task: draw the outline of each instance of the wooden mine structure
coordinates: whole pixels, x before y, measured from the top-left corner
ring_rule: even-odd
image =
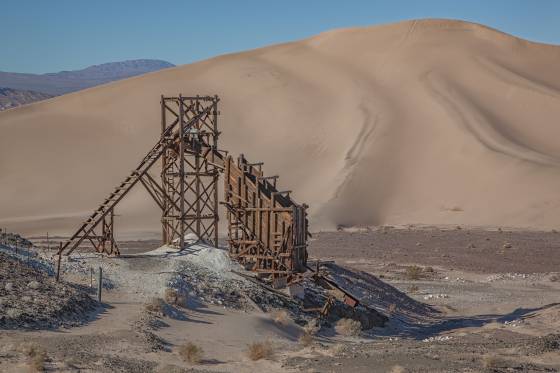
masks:
[[[276,186],[277,176],[264,176],[262,169],[262,163],[249,163],[241,154],[236,163],[230,155],[225,160],[225,174],[224,181],[225,205],[227,209],[229,246],[230,255],[256,272],[266,275],[272,275],[275,281],[281,281],[288,278],[294,273],[305,272],[307,260],[307,244],[308,226],[306,216],[307,205],[299,205],[290,198],[290,191],[277,191]]]
[[[204,96],[184,97],[180,95],[176,97],[161,97],[161,136],[133,171],[113,191],[66,242],[59,248],[58,255],[69,255],[85,241],[89,242],[97,252],[112,255],[120,255],[114,235],[114,217],[115,207],[136,184],[142,184],[162,211],[162,240],[164,244],[185,248],[184,238],[187,233],[193,233],[201,240],[218,247],[218,184],[220,172],[225,172],[224,203],[228,219],[229,247],[230,255],[248,268],[270,278],[278,285],[291,280],[295,274],[306,272],[308,225],[305,204],[299,205],[291,199],[289,191],[283,192],[276,189],[277,176],[265,177],[262,170],[262,163],[248,163],[242,155],[236,164],[226,151],[218,150],[218,96]],[[159,171],[159,177],[150,174]]]

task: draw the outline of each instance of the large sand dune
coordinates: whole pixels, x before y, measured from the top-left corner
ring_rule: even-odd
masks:
[[[222,96],[220,126],[222,130],[221,147],[236,154],[243,153],[251,160],[263,160],[267,174],[281,174],[280,187],[293,190],[296,200],[310,204],[312,229],[332,228],[338,225],[405,224],[456,224],[552,228],[560,223],[560,47],[528,42],[479,25],[455,21],[427,20],[328,32],[309,39],[216,58],[117,82],[0,113],[0,225],[29,234],[47,232],[68,234],[137,163],[159,135],[159,95],[194,94],[217,94]],[[139,189],[122,207],[121,232],[159,232],[158,213],[148,195]]]

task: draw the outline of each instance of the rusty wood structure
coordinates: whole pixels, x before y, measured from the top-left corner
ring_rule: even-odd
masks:
[[[219,98],[214,96],[179,97],[161,97],[161,136],[135,169],[115,189],[59,250],[58,255],[69,255],[85,241],[89,241],[98,252],[110,255],[120,255],[114,235],[114,212],[117,205],[137,183],[143,185],[162,211],[162,243],[183,248],[186,233],[194,233],[198,239],[218,246],[218,186],[220,173],[225,172],[225,206],[228,219],[229,247],[230,255],[252,270],[272,279],[274,284],[280,287],[296,275],[306,271],[308,226],[306,206],[295,203],[290,196],[290,191],[277,191],[277,176],[264,176],[261,163],[249,163],[241,155],[236,164],[226,151],[218,150],[218,106]],[[159,171],[160,176],[153,176],[154,171]]]
[[[275,286],[282,287],[294,274],[305,272],[307,260],[307,238],[308,234],[307,205],[300,205],[291,200],[290,191],[277,191],[276,186],[276,177],[265,177],[262,168],[262,163],[249,163],[241,154],[236,163],[230,155],[225,160],[224,190],[228,221],[229,250],[231,256],[252,270],[264,276],[271,276]]]
[[[57,254],[69,255],[87,239],[98,252],[113,255],[120,255],[114,236],[114,210],[118,204],[137,183],[142,184],[162,210],[163,242],[167,244],[177,244],[183,248],[185,232],[193,232],[201,239],[217,245],[218,219],[217,179],[219,171],[222,167],[224,155],[217,148],[218,134],[217,127],[217,105],[220,99],[216,96],[176,97],[161,97],[161,136],[154,146],[147,153],[136,168],[118,185],[92,214],[64,244]],[[163,160],[160,178],[152,176],[149,171],[157,170],[156,164],[159,159]]]
[[[185,98],[179,97],[162,98],[161,104],[162,138],[166,143],[162,158],[161,187],[153,180],[147,180],[144,184],[154,197],[162,210],[162,234],[164,243],[177,245],[183,248],[185,234],[189,232],[194,233],[196,237],[217,246],[218,242],[218,181],[220,172],[223,168],[223,159],[225,154],[218,150],[218,98]],[[167,135],[177,121],[184,124],[178,126],[179,136]]]

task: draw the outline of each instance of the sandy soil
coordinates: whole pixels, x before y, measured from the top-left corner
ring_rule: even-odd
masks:
[[[176,312],[155,316],[145,311],[145,303],[163,287],[160,277],[170,270],[161,257],[144,255],[104,261],[110,278],[112,268],[128,268],[127,273],[113,278],[115,285],[104,292],[104,308],[84,326],[50,331],[0,331],[1,356],[0,370],[12,371],[25,366],[27,358],[16,350],[23,341],[37,343],[48,351],[47,367],[52,370],[71,371],[173,372],[181,371],[260,372],[510,372],[551,372],[560,370],[560,273],[555,265],[559,259],[557,233],[489,231],[478,229],[384,229],[375,231],[322,233],[316,235],[310,249],[312,255],[323,257],[355,271],[364,271],[363,278],[373,273],[385,282],[386,290],[394,287],[410,297],[410,302],[401,296],[389,313],[390,323],[384,328],[377,328],[354,337],[341,335],[331,328],[322,328],[308,347],[298,342],[303,329],[288,320],[277,323],[275,315],[254,311],[234,310],[215,305],[193,304]],[[248,343],[271,340],[275,352],[272,357],[254,362],[246,356]],[[183,361],[177,353],[177,346],[192,341],[204,349],[204,357],[200,363],[192,365]],[[496,249],[491,243],[481,254],[488,258],[482,266],[475,255],[464,255],[465,248],[472,243],[484,248],[484,242],[499,243]],[[518,263],[512,267],[500,251],[504,241],[511,245]],[[90,277],[66,274],[67,279],[86,284]],[[396,292],[372,294],[382,301],[389,295]],[[435,247],[448,248],[445,257]],[[545,254],[549,261],[534,259]]]
[[[234,154],[244,153],[251,161],[264,161],[266,175],[280,174],[280,188],[294,191],[294,199],[310,204],[314,230],[344,226],[422,223],[555,228],[560,218],[560,201],[556,195],[560,184],[560,127],[556,124],[560,113],[560,47],[528,42],[479,25],[449,20],[425,20],[328,32],[303,40],[215,58],[101,86],[0,113],[0,224],[26,235],[51,233],[68,235],[137,164],[158,137],[160,128],[159,95],[219,94],[221,98],[220,147]],[[139,189],[118,208],[117,226],[122,238],[159,233],[159,213],[147,194]]]

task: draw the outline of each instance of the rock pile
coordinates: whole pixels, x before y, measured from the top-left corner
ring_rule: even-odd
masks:
[[[84,291],[65,283],[58,283],[46,273],[35,268],[28,266],[23,262],[0,251],[0,329],[40,329],[79,325],[86,319],[88,313],[96,308],[96,302]]]

